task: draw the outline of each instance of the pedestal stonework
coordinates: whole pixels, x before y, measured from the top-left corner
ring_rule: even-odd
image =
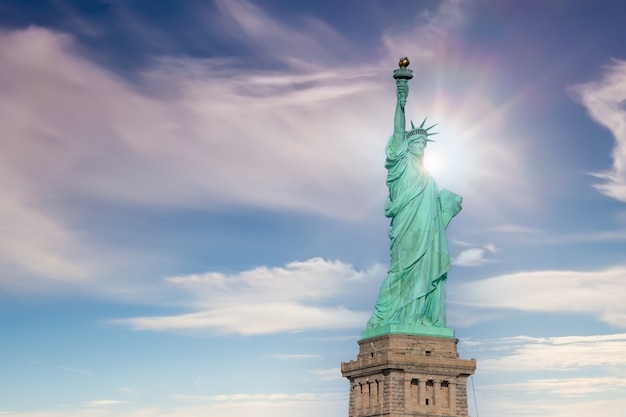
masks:
[[[459,339],[453,338],[409,335],[401,334],[388,334],[359,341],[359,353],[356,361],[342,362],[341,369],[342,375],[350,380],[349,417],[381,416],[396,417],[418,416],[423,417],[460,416],[468,416],[466,383],[467,377],[473,374],[476,368],[476,359],[467,360],[459,359],[456,347]]]

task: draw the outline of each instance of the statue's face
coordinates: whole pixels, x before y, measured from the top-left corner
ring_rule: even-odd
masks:
[[[408,152],[416,156],[420,156],[423,155],[425,147],[426,147],[427,143],[426,138],[422,137],[418,137],[420,138],[414,140],[409,143],[408,148]]]

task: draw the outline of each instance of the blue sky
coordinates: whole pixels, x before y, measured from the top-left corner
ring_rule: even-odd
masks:
[[[626,9],[614,1],[340,1],[295,2],[286,0],[131,1],[5,0],[0,2],[0,375],[0,414],[14,417],[347,416],[348,382],[340,377],[339,362],[355,359],[359,336],[372,310],[388,261],[384,146],[392,129],[395,93],[391,74],[401,56],[409,55],[414,75],[406,110],[415,121],[428,116],[440,133],[426,151],[427,164],[439,185],[464,196],[464,208],[447,229],[453,265],[448,282],[448,322],[456,331],[462,358],[477,358],[477,372],[468,385],[471,416],[560,417],[601,412],[606,417],[621,417],[626,403],[626,96]]]

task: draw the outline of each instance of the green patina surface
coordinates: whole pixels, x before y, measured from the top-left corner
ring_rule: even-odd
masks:
[[[416,325],[390,324],[364,330],[361,335],[362,339],[372,338],[387,334],[402,334],[417,335],[439,337],[455,337],[455,333],[454,330],[446,327],[422,326]]]
[[[391,219],[389,231],[391,260],[387,275],[381,287],[374,311],[361,337],[366,338],[392,333],[413,334],[447,337],[454,337],[454,331],[446,327],[445,310],[445,285],[450,265],[449,255],[445,230],[450,221],[461,209],[462,197],[446,190],[439,192],[436,183],[425,168],[423,163],[424,151],[431,135],[429,131],[433,126],[425,129],[424,122],[417,128],[411,122],[411,130],[406,132],[405,105],[409,90],[407,81],[413,77],[407,61],[393,74],[396,81],[397,102],[394,121],[394,132],[386,147],[387,184],[389,189],[389,196],[385,206],[385,215]]]

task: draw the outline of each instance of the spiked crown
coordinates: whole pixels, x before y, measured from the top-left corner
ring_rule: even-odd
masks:
[[[428,136],[436,135],[438,133],[429,133],[429,130],[436,126],[438,124],[435,124],[425,129],[424,126],[426,121],[426,117],[422,122],[420,126],[416,128],[412,120],[411,121],[411,130],[406,132],[406,138],[408,139],[415,136],[424,136],[426,139],[426,141],[432,142],[432,140],[428,139]]]

